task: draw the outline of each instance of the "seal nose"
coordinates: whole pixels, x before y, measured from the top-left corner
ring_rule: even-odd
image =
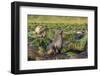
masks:
[[[63,30],[61,30],[60,33],[61,35],[63,32]]]

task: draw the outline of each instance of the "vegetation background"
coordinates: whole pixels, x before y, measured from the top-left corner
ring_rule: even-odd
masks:
[[[40,55],[45,54],[47,52],[48,52],[47,46],[49,45],[55,36],[55,32],[58,30],[63,30],[64,32],[64,39],[63,37],[64,42],[68,42],[69,40],[70,44],[65,44],[61,50],[61,52],[65,53],[66,54],[71,58],[76,58],[75,56],[79,53],[85,51],[87,51],[87,43],[88,33],[87,35],[88,28],[87,30],[88,24],[88,18],[86,17],[69,16],[47,16],[43,15],[45,16],[41,15],[28,15],[28,46],[33,46],[31,47],[36,48],[35,50],[39,51]],[[36,27],[39,27],[37,26],[41,26],[46,29],[44,30],[47,32],[46,37],[42,38],[44,39],[39,38],[35,32]],[[77,35],[76,33],[78,32],[84,32],[85,34],[83,38],[78,40],[74,38],[78,36]],[[30,59],[31,58],[33,60],[37,60],[41,58],[38,58],[36,59],[37,56],[33,54],[30,55],[30,51],[28,54],[28,58]],[[65,59],[66,57],[62,57],[62,56],[59,58],[58,56],[58,59],[62,59],[64,58]],[[87,55],[84,57],[87,58]],[[29,51],[29,49],[27,50]]]

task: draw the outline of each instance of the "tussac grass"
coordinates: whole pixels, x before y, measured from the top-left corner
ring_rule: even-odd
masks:
[[[42,16],[34,15],[36,16],[29,15],[28,18],[28,43],[32,43],[33,46],[40,47],[40,45],[42,49],[46,52],[48,51],[47,48],[47,47],[50,43],[54,37],[55,35],[55,31],[59,30],[63,30],[64,32],[64,38],[63,38],[65,42],[68,41],[71,43],[69,45],[65,45],[62,49],[61,51],[67,53],[67,51],[68,51],[72,52],[67,54],[71,55],[69,56],[74,55],[78,53],[73,53],[73,52],[72,48],[73,49],[77,51],[87,51],[83,49],[86,49],[86,46],[88,38],[87,29],[88,31],[87,26],[88,28],[87,24],[88,20],[87,19],[89,18],[85,17],[74,17],[70,16],[66,17],[62,16]],[[43,39],[42,40],[36,37],[36,34],[33,33],[35,29],[38,26],[42,26],[46,28],[47,30],[47,34],[45,38]],[[75,40],[76,33],[77,31],[81,31],[85,32],[85,34],[83,38],[79,40]]]

